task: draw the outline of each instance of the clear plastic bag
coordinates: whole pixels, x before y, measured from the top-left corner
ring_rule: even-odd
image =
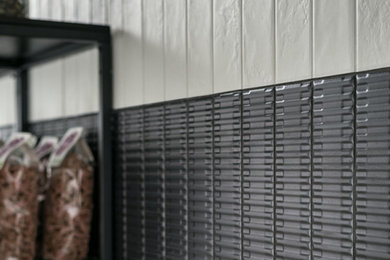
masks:
[[[41,140],[37,147],[34,150],[36,155],[39,160],[39,166],[37,183],[38,203],[39,203],[38,208],[38,222],[36,244],[36,256],[38,259],[42,259],[43,241],[43,234],[44,212],[44,207],[45,197],[46,191],[48,187],[48,175],[47,166],[49,158],[51,153],[55,148],[58,142],[58,138],[49,136],[44,136]]]
[[[43,255],[44,259],[67,260],[81,260],[86,258],[88,252],[93,204],[93,168],[91,165],[91,159],[82,151],[86,144],[83,139],[73,148],[66,155],[59,166],[52,168],[49,187],[46,193],[45,203],[44,224],[44,232]]]
[[[19,260],[29,260],[34,259],[36,247],[35,246],[36,239],[38,203],[37,196],[37,181],[38,161],[31,148],[27,145],[23,145],[9,154],[1,165],[0,176],[0,260],[18,259]]]

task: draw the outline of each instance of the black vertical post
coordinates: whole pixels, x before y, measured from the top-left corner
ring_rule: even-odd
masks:
[[[98,119],[98,156],[100,188],[100,239],[101,259],[105,260],[109,260],[113,259],[113,238],[112,231],[113,227],[112,222],[112,197],[112,159],[111,126],[112,98],[112,58],[111,39],[107,37],[106,41],[100,43],[99,48],[99,93],[100,109]]]
[[[26,69],[21,69],[19,70],[18,70],[16,75],[17,79],[17,85],[16,89],[17,95],[16,94],[17,102],[17,131],[27,131],[28,129],[28,106],[29,108],[28,99],[28,73]]]

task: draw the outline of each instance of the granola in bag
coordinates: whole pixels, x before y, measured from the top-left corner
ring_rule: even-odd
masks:
[[[33,151],[29,145],[31,135],[27,133],[15,133],[0,150],[0,248],[0,260],[18,259],[19,260],[30,260],[35,258],[35,244],[37,225],[37,213],[38,209],[37,190],[37,182],[38,160]]]
[[[66,133],[49,159],[48,167],[51,174],[45,200],[43,258],[49,260],[83,260],[87,255],[91,224],[93,205],[92,197],[93,193],[93,175],[94,173],[92,165],[93,159],[90,149],[82,137],[83,128],[72,128]]]
[[[36,155],[39,160],[39,167],[37,184],[38,200],[39,204],[38,209],[38,225],[37,229],[36,250],[36,256],[41,258],[42,254],[43,238],[43,233],[44,211],[44,206],[45,194],[48,187],[48,177],[47,166],[49,158],[51,153],[55,148],[58,142],[58,137],[44,136],[46,137],[42,137],[38,145],[34,150]]]

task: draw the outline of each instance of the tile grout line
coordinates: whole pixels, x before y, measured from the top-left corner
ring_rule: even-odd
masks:
[[[356,74],[353,78],[354,91],[353,92],[353,169],[352,174],[353,172],[352,195],[353,206],[352,210],[353,214],[352,213],[353,219],[352,223],[353,233],[353,239],[352,243],[353,243],[352,253],[353,259],[356,259],[356,242],[357,238],[356,231],[356,226],[357,222],[356,218],[357,206],[356,204],[357,192],[356,188],[357,184],[357,179],[356,175],[357,171],[357,158],[356,160],[357,152],[357,148],[356,144],[357,140],[357,87],[358,83],[357,80],[357,76]]]
[[[142,243],[143,247],[142,248],[142,254],[143,260],[146,256],[146,185],[145,156],[145,108],[144,108],[140,111],[142,111],[142,145],[141,150],[142,148],[142,158],[141,156],[142,164],[142,173],[143,181],[142,179],[143,188],[142,190],[143,194],[143,198],[142,205],[143,203],[142,217],[143,225],[142,232],[143,230]]]
[[[166,259],[166,155],[166,108],[167,104],[165,102],[162,107],[162,151],[161,155],[162,163],[162,170],[161,174],[162,180],[162,242],[162,255],[163,259]]]
[[[242,89],[244,89],[244,0],[240,0],[240,15],[241,13],[240,26],[241,30],[240,35],[241,53],[240,51],[241,57],[241,91],[239,92],[240,98],[240,250],[240,258],[244,260],[244,238],[243,233],[244,235],[243,220],[243,201],[244,203],[243,194],[243,168],[244,170],[243,163],[243,110],[244,106],[243,97],[243,93]]]
[[[240,91],[240,144],[240,233],[240,242],[241,256],[240,254],[241,259],[244,259],[244,226],[243,228],[244,219],[243,214],[244,216],[244,195],[243,197],[244,192],[244,188],[243,184],[244,178],[244,163],[243,159],[244,155],[243,150],[244,146],[243,144],[244,140],[243,135],[244,131],[243,122],[244,113],[243,112],[244,108],[243,91]]]
[[[276,260],[276,87],[273,87],[273,138],[273,259]]]
[[[123,232],[123,255],[124,259],[127,259],[127,249],[128,251],[127,244],[127,232],[128,228],[127,217],[128,212],[127,207],[127,176],[126,171],[123,171],[122,175],[123,181],[122,185],[123,191],[122,190],[123,202],[123,207],[124,215],[122,220],[124,223],[123,222],[125,232]],[[124,157],[123,155],[122,159],[126,159]],[[127,149],[125,151],[127,154]],[[118,120],[118,119],[119,118],[115,119]]]
[[[189,186],[190,188],[189,179],[189,157],[190,159],[189,150],[189,102],[187,101],[185,102],[186,110],[186,115],[185,113],[186,119],[186,168],[185,172],[186,178],[186,249],[185,260],[189,260],[189,214]]]
[[[214,137],[215,129],[215,119],[214,115],[215,111],[215,97],[211,97],[211,123],[212,129],[211,129],[212,149],[212,198],[212,202],[213,206],[212,211],[212,229],[213,227],[212,234],[212,258],[215,259],[215,221],[216,223],[215,216],[215,166],[215,135]]]

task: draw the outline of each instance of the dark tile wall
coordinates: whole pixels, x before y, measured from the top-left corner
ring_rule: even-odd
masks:
[[[123,198],[115,197],[123,201],[122,222],[122,256],[126,259],[245,259],[307,259],[311,258],[344,259],[390,259],[390,72],[379,73],[352,75],[255,89],[126,109],[115,112],[117,137],[115,157],[122,163],[115,173],[122,176]]]

